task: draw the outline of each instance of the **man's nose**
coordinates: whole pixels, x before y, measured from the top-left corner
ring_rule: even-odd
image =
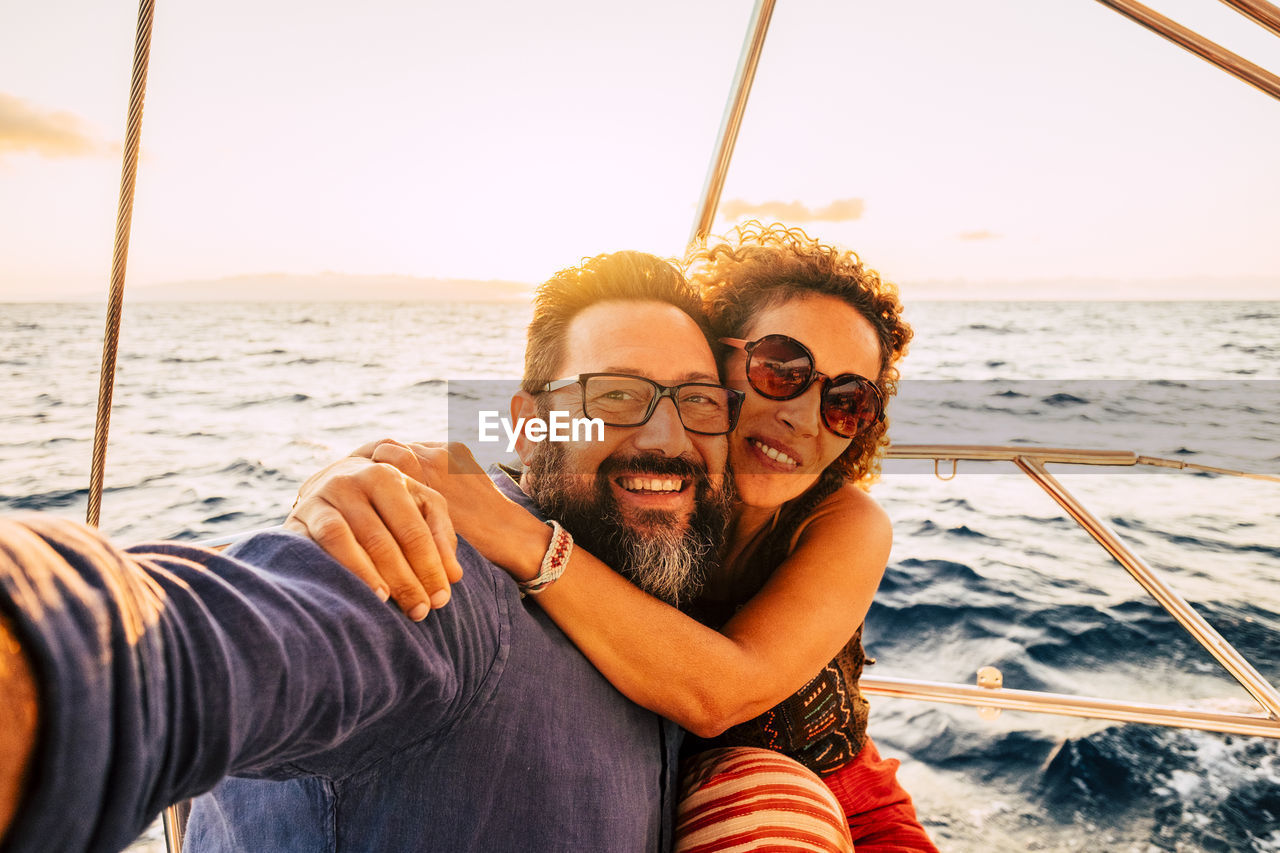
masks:
[[[668,456],[679,456],[691,448],[691,441],[680,419],[674,400],[668,396],[659,400],[654,412],[648,421],[636,429],[633,443],[638,449],[657,450]]]

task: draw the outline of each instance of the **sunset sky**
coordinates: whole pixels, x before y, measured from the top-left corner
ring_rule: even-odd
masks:
[[[292,0],[158,1],[129,272],[130,286],[247,274],[336,272],[536,281],[586,255],[625,247],[678,255],[687,239],[752,5],[744,0],[524,3]],[[927,0],[900,4],[859,0],[780,0],[722,202],[720,229],[740,217],[781,218],[857,250],[867,262],[904,286],[971,294],[1071,288],[1070,280],[1100,279],[1111,296],[1280,296],[1280,104],[1090,0]],[[107,288],[137,7],[118,0],[46,0],[0,5],[0,297]],[[1164,0],[1150,5],[1278,73],[1280,40],[1214,0]]]

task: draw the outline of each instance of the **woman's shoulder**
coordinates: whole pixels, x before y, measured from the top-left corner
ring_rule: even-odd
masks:
[[[817,536],[844,539],[851,538],[856,539],[865,546],[882,539],[885,544],[892,541],[892,528],[888,514],[866,491],[851,484],[845,484],[823,500],[801,524],[793,541],[793,547],[802,541]]]

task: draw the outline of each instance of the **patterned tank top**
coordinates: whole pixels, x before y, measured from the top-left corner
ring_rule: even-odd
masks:
[[[829,775],[855,758],[865,743],[869,706],[857,687],[865,662],[865,654],[861,644],[862,625],[841,652],[801,689],[759,716],[730,728],[715,738],[707,739],[687,736],[688,749],[695,751],[720,747],[759,747],[775,750],[795,759],[821,776]]]

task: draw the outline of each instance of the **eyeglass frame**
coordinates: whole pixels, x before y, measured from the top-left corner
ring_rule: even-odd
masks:
[[[651,397],[643,418],[639,422],[630,424],[612,424],[601,419],[605,425],[617,428],[638,428],[648,423],[656,411],[658,404],[663,397],[670,398],[684,430],[698,435],[715,436],[726,435],[736,428],[745,398],[745,392],[712,382],[689,382],[668,386],[641,375],[615,372],[590,372],[547,382],[538,393],[550,393],[578,384],[581,390],[580,397],[584,415],[586,414],[586,382],[595,377],[609,377],[640,380],[654,387],[657,392]],[[728,428],[722,432],[708,432],[692,428],[685,424],[676,392],[687,387],[715,388],[728,393],[729,421]]]
[[[801,341],[780,333],[772,333],[751,341],[738,338],[722,337],[717,340],[724,345],[741,350],[746,354],[745,374],[749,386],[762,397],[776,401],[785,401],[799,398],[819,379],[823,380],[820,396],[819,412],[825,427],[840,438],[855,438],[862,430],[848,436],[841,434],[831,427],[822,411],[822,400],[825,400],[827,391],[850,377],[861,380],[873,391],[877,404],[877,415],[872,424],[881,422],[885,415],[885,399],[875,381],[860,374],[851,372],[840,374],[834,378],[817,370],[815,357],[810,349]],[[778,396],[759,389],[751,379],[750,368],[752,353],[761,343],[771,338],[781,338],[799,348],[810,361],[809,377],[794,393]]]

